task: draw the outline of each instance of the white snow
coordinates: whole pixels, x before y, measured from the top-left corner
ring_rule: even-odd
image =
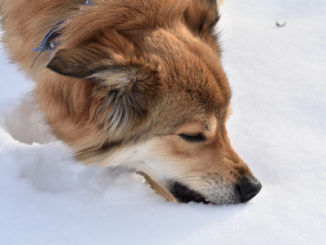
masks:
[[[8,64],[4,51],[0,50],[0,245],[52,245],[154,244],[254,244],[326,244],[326,41],[326,0],[307,1],[301,0],[228,0],[223,7],[221,26],[222,31],[221,38],[224,51],[223,61],[233,90],[232,115],[228,123],[229,134],[235,148],[264,185],[261,193],[249,203],[235,206],[209,206],[195,203],[185,204],[168,203],[157,195],[135,174],[120,173],[113,169],[102,169],[86,166],[74,161],[70,149],[54,137],[42,122],[42,115],[34,111],[29,92],[33,86],[13,65]],[[275,21],[288,23],[282,28],[276,28]]]

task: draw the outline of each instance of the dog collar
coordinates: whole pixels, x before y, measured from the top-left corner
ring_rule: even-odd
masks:
[[[53,50],[57,47],[59,43],[55,41],[56,38],[61,35],[62,28],[60,28],[60,25],[65,22],[64,21],[60,21],[56,23],[45,36],[40,44],[41,45],[31,51],[36,52],[42,52],[48,50]]]
[[[62,21],[59,21],[54,24],[54,25],[47,33],[44,37],[40,45],[36,48],[32,49],[32,52],[42,52],[50,50],[55,50],[56,48],[59,44],[55,39],[61,35],[63,29],[61,26],[65,21],[66,20]],[[93,6],[93,4],[91,0],[86,0],[82,5]]]
[[[84,5],[93,6],[93,4],[91,0],[86,0],[84,3]]]

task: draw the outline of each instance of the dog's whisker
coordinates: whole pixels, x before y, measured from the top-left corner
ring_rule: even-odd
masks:
[[[145,164],[144,161],[140,161],[140,160],[138,161],[125,163],[123,166],[129,168],[127,169],[131,169],[137,166],[137,167],[140,166],[144,165]]]
[[[204,177],[205,176],[208,174],[207,171],[193,170],[190,171],[187,171],[181,174],[173,176],[173,179],[176,179],[181,180],[185,178],[190,177],[200,178],[200,175],[188,175],[189,173],[198,172],[202,173]]]
[[[201,177],[197,176],[184,176],[186,177],[176,178],[172,178],[176,181],[196,181],[200,182],[202,181]]]

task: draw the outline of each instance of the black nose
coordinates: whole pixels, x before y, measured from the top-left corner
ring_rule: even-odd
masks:
[[[244,177],[236,187],[240,195],[240,201],[243,203],[248,201],[258,194],[262,187],[261,183],[256,179],[254,178],[252,178]]]

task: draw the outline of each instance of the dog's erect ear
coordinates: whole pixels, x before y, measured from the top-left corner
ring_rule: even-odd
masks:
[[[116,135],[124,129],[128,127],[135,128],[139,122],[145,119],[148,114],[149,103],[154,102],[155,91],[157,84],[155,77],[155,71],[151,71],[138,65],[117,65],[110,56],[102,53],[97,49],[85,48],[74,48],[72,49],[62,49],[58,51],[50,62],[47,67],[53,71],[66,76],[77,78],[88,79],[92,82],[99,85],[98,89],[93,90],[92,95],[97,101],[101,101],[102,105],[99,106],[100,115],[106,115],[104,124],[107,129]]]
[[[191,0],[191,2],[189,6],[186,10],[184,15],[186,23],[187,23],[190,28],[194,31],[199,33],[200,34],[211,34],[214,30],[215,25],[218,21],[219,17],[217,2],[217,0]]]

